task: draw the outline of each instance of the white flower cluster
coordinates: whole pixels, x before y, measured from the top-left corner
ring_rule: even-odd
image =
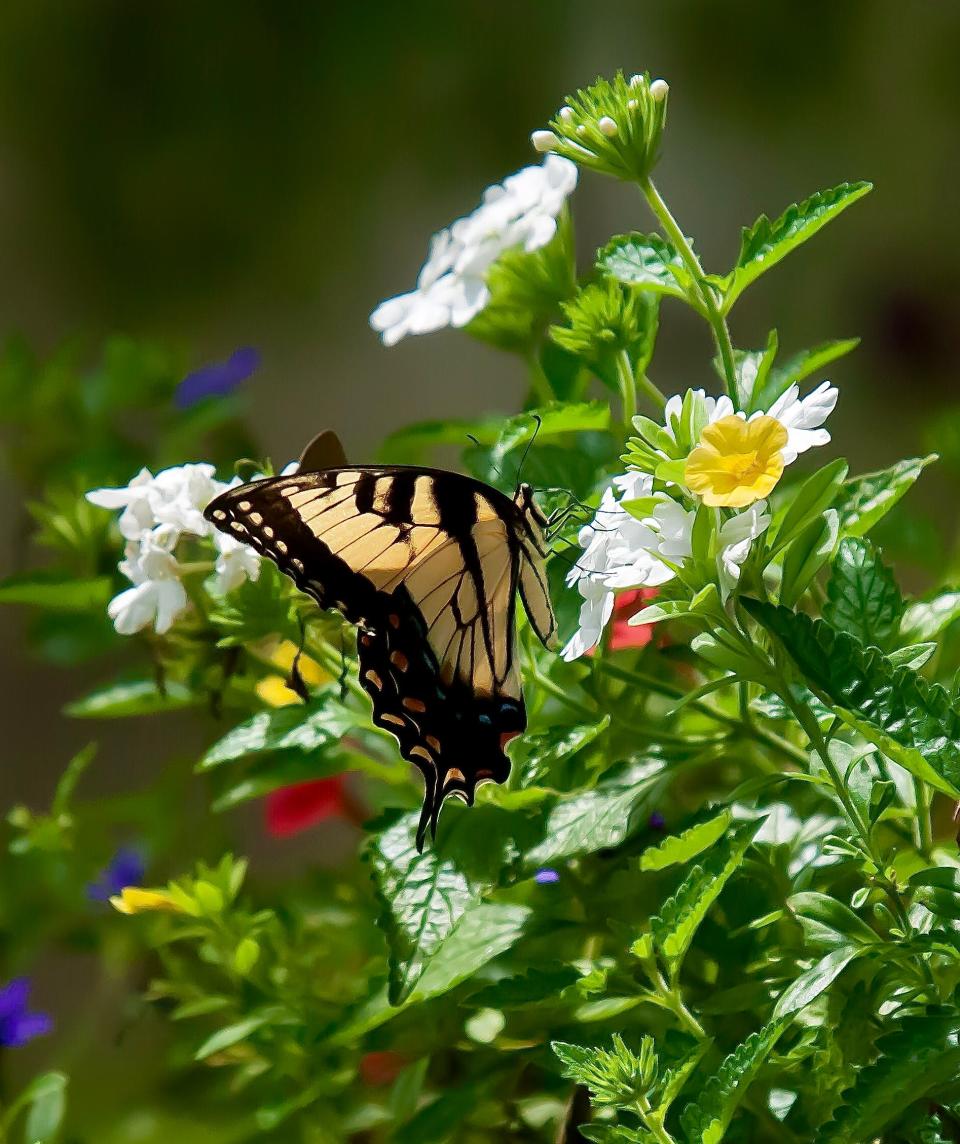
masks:
[[[654,491],[654,477],[649,473],[633,471],[613,478],[612,485],[605,490],[593,521],[581,530],[578,540],[584,550],[567,577],[568,585],[576,585],[583,599],[577,631],[562,651],[565,660],[577,659],[597,645],[613,611],[616,593],[631,588],[660,586],[673,579],[681,565],[692,556],[692,538],[698,500],[691,492],[666,482],[671,492]],[[838,390],[825,382],[801,400],[796,384],[787,389],[765,415],[780,421],[788,435],[782,454],[784,464],[790,464],[801,453],[830,441],[830,434],[822,425],[836,405]],[[716,580],[722,599],[726,599],[735,587],[754,540],[763,534],[771,522],[765,499],[759,499],[741,511],[721,517],[713,550],[716,567]],[[751,420],[762,415],[737,413],[729,396],[715,398],[698,389],[687,395],[687,405],[693,404],[693,421],[707,426],[732,415]],[[663,429],[673,441],[689,450],[696,442],[680,440],[684,397],[678,394],[665,403]],[[624,502],[646,500],[650,509],[640,519],[624,508]]]
[[[566,199],[576,187],[578,172],[575,162],[552,154],[539,166],[529,166],[484,191],[480,205],[468,216],[458,219],[432,237],[427,260],[420,271],[416,289],[381,303],[370,317],[370,325],[380,333],[383,343],[390,347],[409,334],[429,333],[448,326],[463,327],[485,307],[490,296],[486,281],[487,270],[506,251],[518,248],[530,253],[546,245],[556,233],[558,216]]]
[[[154,475],[144,468],[126,487],[94,489],[85,495],[92,504],[108,509],[121,510],[118,522],[121,534],[126,539],[125,554],[118,568],[134,585],[116,596],[107,608],[118,634],[131,634],[152,625],[158,634],[166,633],[189,608],[189,600],[182,578],[185,568],[177,559],[176,550],[183,536],[212,540],[215,552],[213,592],[228,593],[248,579],[255,581],[260,575],[260,559],[252,548],[214,529],[203,517],[203,510],[216,495],[233,485],[216,480],[214,466],[199,462],[166,469]]]

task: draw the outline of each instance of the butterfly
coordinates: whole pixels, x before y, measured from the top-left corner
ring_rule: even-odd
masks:
[[[401,754],[422,772],[426,789],[415,842],[421,851],[428,826],[434,836],[443,801],[451,794],[472,805],[478,782],[505,782],[511,769],[505,746],[526,729],[526,718],[516,657],[515,624],[518,592],[533,630],[546,646],[556,648],[556,622],[547,585],[545,519],[528,484],[520,484],[513,498],[477,480],[446,470],[400,466],[349,466],[336,436],[326,431],[306,447],[297,474],[258,480],[229,489],[210,502],[203,515],[217,528],[269,558],[323,609],[334,608],[358,629],[359,680],[372,700],[374,722],[397,738]]]

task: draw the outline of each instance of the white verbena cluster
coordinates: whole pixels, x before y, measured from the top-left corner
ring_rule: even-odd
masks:
[[[218,482],[213,464],[197,463],[168,468],[154,475],[145,468],[124,487],[95,489],[85,495],[93,505],[119,511],[118,527],[127,544],[119,568],[133,586],[118,594],[108,605],[108,613],[119,634],[131,634],[152,625],[158,634],[166,633],[189,608],[189,598],[182,580],[185,570],[175,554],[183,537],[212,541],[214,578],[210,586],[215,594],[226,594],[248,580],[256,581],[260,573],[260,558],[252,548],[214,529],[203,517],[203,510],[215,496],[240,481]]]
[[[717,521],[709,553],[716,566],[714,580],[724,601],[735,588],[754,541],[765,532],[771,521],[765,498],[786,466],[808,449],[828,443],[831,437],[823,425],[836,404],[838,392],[825,382],[802,399],[797,385],[789,387],[766,412],[748,416],[735,410],[730,397],[713,398],[700,389],[672,397],[665,404],[663,425],[643,434],[640,469],[616,477],[604,492],[592,522],[581,530],[578,541],[584,550],[566,578],[569,585],[576,585],[583,599],[577,631],[563,650],[563,658],[572,661],[596,646],[613,612],[617,591],[662,585],[673,579],[682,565],[693,556],[693,529],[700,503],[735,506],[717,508]],[[743,427],[752,423],[763,429],[763,437],[745,443]]]
[[[429,333],[448,326],[459,328],[469,323],[488,303],[490,295],[485,275],[495,261],[508,250],[521,249],[529,253],[546,245],[556,234],[558,217],[568,196],[576,188],[578,172],[575,162],[552,154],[541,165],[526,167],[484,191],[480,205],[468,216],[458,219],[432,237],[427,260],[419,273],[416,289],[382,302],[370,316],[370,325],[380,333],[383,343],[390,347],[409,334]]]

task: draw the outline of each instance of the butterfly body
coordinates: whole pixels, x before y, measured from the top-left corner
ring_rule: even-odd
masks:
[[[504,782],[511,768],[504,747],[527,726],[513,646],[517,589],[534,628],[545,643],[553,644],[556,626],[546,586],[544,520],[528,487],[522,485],[514,499],[474,479],[441,470],[394,466],[341,466],[258,481],[226,491],[208,506],[205,515],[217,527],[271,559],[323,608],[335,608],[357,627],[360,680],[373,702],[374,721],[397,737],[402,754],[423,772],[426,794],[417,842],[421,845],[428,824],[434,829],[443,799],[452,793],[472,803],[478,781]]]

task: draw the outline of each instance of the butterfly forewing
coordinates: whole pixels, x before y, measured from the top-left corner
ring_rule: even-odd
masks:
[[[374,705],[374,721],[397,737],[403,755],[423,772],[426,788],[418,844],[428,824],[434,827],[444,797],[456,793],[471,803],[478,781],[504,781],[510,771],[504,745],[526,727],[514,652],[515,601],[518,585],[535,630],[543,637],[555,628],[539,548],[532,542],[521,508],[495,490],[460,475],[433,470],[373,466],[327,470],[259,481],[227,491],[209,505],[206,514],[215,526],[268,556],[323,608],[334,607],[359,628],[360,678]]]

